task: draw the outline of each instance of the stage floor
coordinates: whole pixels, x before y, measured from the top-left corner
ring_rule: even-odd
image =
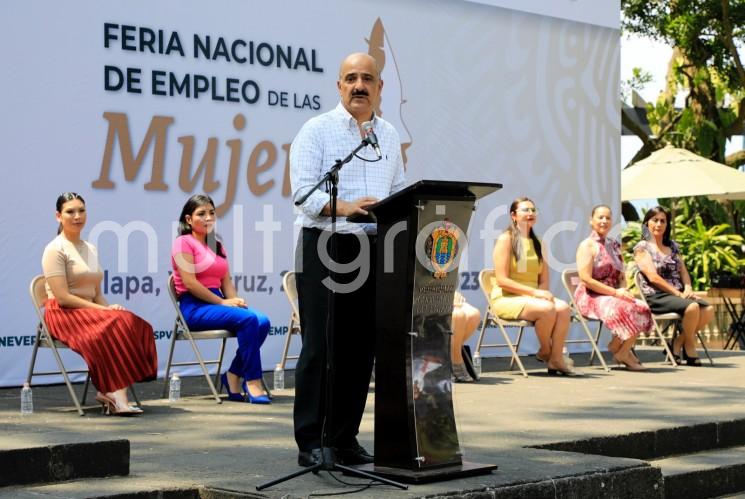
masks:
[[[628,471],[628,490],[621,481],[606,480],[617,492],[608,496],[622,497],[633,490],[635,470],[650,479],[648,463],[643,460],[537,449],[532,446],[716,422],[745,419],[745,352],[713,351],[715,366],[672,368],[664,363],[659,349],[640,349],[640,356],[651,371],[637,374],[615,367],[609,374],[596,367],[584,367],[586,355],[574,354],[575,364],[587,374],[579,378],[548,377],[543,366],[527,358],[528,379],[507,370],[505,359],[485,359],[485,374],[479,383],[454,385],[454,400],[464,460],[499,465],[499,469],[489,475],[411,486],[407,492],[377,485],[357,493],[353,497],[419,497],[501,489],[512,484],[517,490],[530,484],[553,488],[562,476],[582,480],[610,470]],[[0,496],[20,498],[92,497],[169,488],[213,487],[256,494],[252,497],[305,497],[310,494],[352,491],[357,487],[342,485],[325,473],[300,477],[257,494],[254,487],[259,484],[298,470],[292,430],[293,389],[276,392],[274,403],[268,406],[231,403],[215,404],[201,378],[186,378],[183,383],[184,399],[174,405],[158,398],[162,381],[137,386],[146,415],[136,418],[103,417],[93,405],[82,419],[71,409],[64,386],[34,387],[35,414],[23,418],[19,413],[19,389],[0,389],[0,449],[15,449],[56,444],[127,438],[131,443],[130,476],[78,481],[0,489]],[[371,389],[359,441],[372,452],[374,385]],[[343,481],[362,485],[365,481],[339,476]],[[506,489],[495,497],[509,497]]]

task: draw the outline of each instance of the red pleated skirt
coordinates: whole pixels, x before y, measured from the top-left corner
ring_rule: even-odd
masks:
[[[82,356],[87,364],[92,382],[100,392],[106,393],[127,387],[136,382],[152,380],[157,378],[158,361],[152,326],[147,322],[129,311],[104,310],[89,308],[62,308],[54,298],[45,303],[45,321],[53,337],[65,343],[68,347]]]

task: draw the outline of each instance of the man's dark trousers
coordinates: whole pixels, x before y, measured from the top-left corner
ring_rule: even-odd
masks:
[[[335,292],[335,317],[330,346],[334,371],[330,391],[331,403],[329,412],[324,420],[326,405],[326,358],[327,324],[329,308],[329,291],[323,281],[329,277],[328,262],[324,263],[317,248],[319,238],[329,236],[318,229],[304,228],[298,240],[296,264],[296,281],[298,290],[302,348],[296,368],[296,384],[294,414],[295,437],[300,451],[306,451],[323,446],[349,449],[357,444],[356,438],[366,401],[374,358],[375,336],[375,237],[362,234],[337,234],[337,262],[346,263],[358,260],[355,267],[367,265],[367,279],[354,291],[349,293]],[[342,285],[350,284],[360,274],[358,269],[351,272],[335,273],[330,277]],[[365,240],[368,247],[368,258],[360,257],[360,247],[365,245]],[[328,243],[327,254],[332,251]]]

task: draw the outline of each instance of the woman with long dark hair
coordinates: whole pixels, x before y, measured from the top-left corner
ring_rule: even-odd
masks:
[[[102,406],[106,414],[122,416],[141,414],[143,410],[130,404],[127,395],[127,388],[135,382],[152,380],[157,377],[157,356],[152,327],[147,322],[118,304],[108,304],[101,292],[100,284],[103,277],[95,246],[81,238],[81,232],[85,225],[87,217],[85,202],[79,194],[68,192],[59,196],[56,203],[56,218],[59,223],[58,234],[45,248],[42,260],[48,298],[45,304],[45,320],[53,337],[60,340],[83,357],[87,363],[92,382],[98,391],[96,399]]]
[[[260,348],[267,336],[270,326],[269,319],[263,314],[247,306],[246,301],[238,296],[230,275],[225,248],[214,236],[214,225],[216,220],[215,205],[210,196],[199,194],[189,198],[183,207],[179,220],[179,231],[181,235],[174,241],[172,249],[172,262],[175,288],[179,297],[179,306],[188,326],[196,330],[226,329],[237,332],[238,350],[228,370],[221,375],[222,382],[228,393],[228,400],[269,405],[270,401],[263,387]]]
[[[575,371],[564,362],[563,349],[568,330],[570,318],[569,305],[549,292],[549,268],[543,256],[541,243],[533,229],[538,213],[533,201],[524,196],[513,201],[510,207],[511,224],[498,238],[494,248],[493,257],[495,273],[495,285],[492,290],[490,305],[493,313],[505,320],[525,320],[533,322],[540,346],[535,359],[547,363],[549,374],[576,375]]]
[[[714,308],[707,302],[696,297],[692,291],[691,279],[684,262],[678,244],[671,239],[671,223],[670,212],[662,206],[657,206],[646,212],[642,225],[642,240],[634,248],[635,261],[642,275],[641,289],[653,314],[677,313],[682,316],[682,334],[674,339],[670,348],[678,363],[682,358],[690,366],[701,366],[700,358],[696,354],[696,332],[701,329],[713,318]]]

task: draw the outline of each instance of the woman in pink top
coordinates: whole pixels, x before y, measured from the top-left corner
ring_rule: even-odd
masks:
[[[216,217],[214,203],[208,195],[193,195],[185,204],[180,215],[179,236],[174,242],[172,249],[172,263],[174,271],[174,284],[179,297],[179,306],[188,326],[195,330],[227,329],[237,334],[238,350],[228,371],[222,374],[222,382],[228,392],[228,400],[264,404],[269,404],[270,400],[263,388],[260,349],[268,334],[270,323],[266,315],[247,307],[245,300],[238,297],[230,275],[224,247],[215,237],[213,231]]]

